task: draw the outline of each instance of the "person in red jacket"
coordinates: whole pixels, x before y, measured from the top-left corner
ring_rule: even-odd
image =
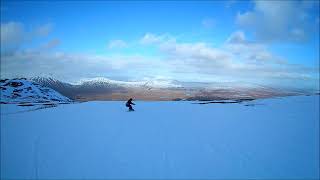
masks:
[[[136,105],[131,101],[134,99],[130,98],[126,103],[126,107],[129,107],[129,111],[134,111],[134,110],[131,105]]]

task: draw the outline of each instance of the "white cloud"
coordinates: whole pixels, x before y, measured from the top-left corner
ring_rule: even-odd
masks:
[[[140,40],[140,44],[146,45],[151,44],[157,44],[165,42],[174,42],[177,40],[171,36],[167,34],[160,35],[156,35],[151,33],[146,33]]]
[[[53,28],[53,24],[52,23],[48,23],[43,25],[42,25],[38,27],[34,30],[35,35],[38,36],[46,36],[51,32]]]
[[[244,32],[240,31],[235,31],[237,32],[232,33],[224,45],[224,48],[229,52],[236,58],[241,59],[246,62],[265,63],[285,64],[286,60],[269,52],[266,46],[266,45],[259,43],[255,42],[251,42],[246,39]]]
[[[146,33],[140,41],[141,44],[149,44],[158,43],[162,41],[163,39],[161,37],[155,36],[156,35],[150,33]]]
[[[1,23],[1,52],[3,52],[5,50],[10,50],[18,48],[25,40],[26,37],[25,36],[24,28],[22,23],[14,22],[10,22],[8,23]]]
[[[240,31],[235,31],[237,32],[232,33],[228,39],[227,40],[228,43],[242,43],[246,42],[246,41],[245,37],[244,32]]]
[[[12,54],[1,57],[1,77],[23,77],[46,76],[50,75],[64,81],[70,82],[74,82],[82,78],[103,77],[107,77],[111,78],[115,76],[120,76],[128,78],[136,78],[141,79],[145,77],[151,77],[163,74],[168,68],[167,64],[161,60],[144,56],[135,55],[127,56],[114,55],[110,56],[92,54],[55,52],[47,51],[48,52],[41,51],[41,54],[37,51],[19,51]]]
[[[42,25],[36,28],[29,31],[27,31],[22,23],[18,22],[8,22],[6,23],[1,23],[1,54],[6,53],[12,53],[17,50],[23,45],[27,43],[29,43],[36,38],[46,36],[49,34],[52,28],[52,24],[50,23]]]
[[[169,35],[163,35],[149,34],[146,39],[150,40],[151,45],[156,47],[160,56],[150,56],[142,55],[137,52],[137,55],[107,55],[85,54],[66,53],[50,51],[32,51],[20,50],[8,55],[1,55],[1,77],[13,77],[18,75],[28,77],[42,75],[50,75],[66,81],[76,81],[82,78],[104,77],[113,78],[115,75],[137,80],[147,78],[154,78],[163,76],[182,81],[242,81],[253,82],[260,81],[264,83],[276,79],[277,81],[290,80],[304,81],[316,78],[320,70],[313,68],[309,68],[302,66],[289,64],[282,58],[271,53],[264,44],[254,43],[247,40],[244,32],[238,31],[231,35],[221,47],[213,47],[209,44],[204,42],[184,43],[176,41],[174,37]],[[53,47],[59,43],[59,40],[54,40],[43,47]]]
[[[61,43],[60,39],[53,39],[41,46],[42,49],[46,49],[46,50],[55,48],[56,47],[60,45]]]
[[[121,40],[112,40],[108,43],[108,47],[109,49],[118,48],[127,48],[128,46],[128,45],[125,41]]]
[[[160,45],[159,47],[161,51],[167,54],[170,58],[175,59],[180,59],[183,61],[193,60],[198,61],[210,61],[211,65],[213,63],[217,66],[223,66],[228,63],[230,63],[229,57],[230,58],[228,53],[220,49],[210,47],[208,44],[204,43],[184,43],[168,42]]]
[[[222,50],[215,48],[210,47],[207,43],[200,42],[194,43],[177,43],[175,38],[172,36],[167,34],[159,35],[148,33],[139,41],[145,45],[149,44],[156,45],[162,53],[173,59],[204,59],[212,61],[216,61],[217,63],[222,64],[226,62],[228,58],[228,54]]]
[[[61,44],[61,43],[60,39],[53,39],[49,41],[42,44],[37,47],[31,48],[25,48],[23,52],[27,52],[32,53],[30,52],[37,53],[47,53],[47,51],[49,51],[53,50]]]
[[[230,8],[236,4],[237,2],[238,4],[237,0],[226,0],[225,2],[225,6],[226,8]]]
[[[307,40],[310,29],[309,19],[311,15],[308,10],[311,7],[315,6],[304,1],[274,1],[258,0],[254,1],[255,5],[253,10],[242,13],[238,13],[236,19],[236,23],[242,27],[248,30],[252,30],[255,34],[258,40],[266,42],[283,41],[293,41],[298,42]]]
[[[163,35],[158,36],[153,34],[153,39],[157,39],[156,44],[161,52],[165,55],[167,60],[166,62],[169,66],[172,73],[176,73],[182,76],[188,76],[191,74],[201,77],[210,77],[214,79],[218,77],[222,79],[257,79],[261,80],[266,79],[266,81],[275,78],[282,79],[298,79],[302,77],[314,77],[315,74],[320,72],[314,68],[308,68],[301,66],[296,66],[288,63],[285,58],[280,57],[271,53],[264,44],[251,42],[246,39],[244,32],[240,31],[237,31],[228,38],[223,46],[216,48],[211,47],[209,44],[199,42],[197,43],[180,43],[173,41],[164,40]]]
[[[210,18],[207,18],[203,19],[201,23],[202,23],[203,27],[208,28],[209,29],[214,27],[216,23],[216,21],[214,19]]]

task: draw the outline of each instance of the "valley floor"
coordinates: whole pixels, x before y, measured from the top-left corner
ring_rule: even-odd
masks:
[[[319,96],[297,96],[290,97],[258,100],[247,102],[227,104],[192,104],[192,102],[142,102],[136,101],[135,112],[127,112],[124,102],[114,101],[101,101],[72,104],[65,104],[54,107],[35,110],[30,107],[19,107],[15,105],[1,104],[1,179],[129,179],[133,178],[192,179],[225,179],[229,178],[244,179],[278,179],[282,178],[291,179],[319,179]]]

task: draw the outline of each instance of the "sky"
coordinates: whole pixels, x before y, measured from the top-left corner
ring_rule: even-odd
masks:
[[[226,1],[79,1],[54,1],[41,2],[13,1],[1,0],[1,78],[45,76],[50,76],[70,83],[90,78],[101,77],[118,80],[135,81],[154,79],[164,79],[191,82],[232,82],[255,83],[263,85],[281,86],[319,89],[319,1],[306,0],[296,1],[238,1],[234,0]]]

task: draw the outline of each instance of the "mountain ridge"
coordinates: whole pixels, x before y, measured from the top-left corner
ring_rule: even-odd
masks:
[[[67,83],[53,78],[41,77],[30,78],[30,80],[51,88],[57,91],[71,99],[78,101],[105,100],[125,100],[131,97],[137,100],[161,100],[159,101],[168,100],[198,100],[203,101],[218,100],[251,99],[274,97],[280,96],[299,95],[303,94],[303,92],[295,91],[291,91],[255,84],[219,82],[208,83],[196,82],[182,82],[174,80],[155,79],[140,81],[119,81],[101,77],[83,79],[75,83]]]

